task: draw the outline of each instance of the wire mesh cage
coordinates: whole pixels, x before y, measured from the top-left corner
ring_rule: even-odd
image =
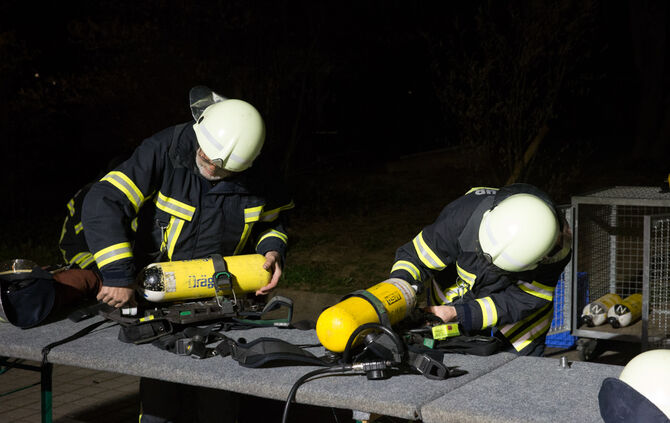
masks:
[[[668,321],[670,309],[669,284],[670,235],[668,231],[670,211],[670,193],[661,191],[658,187],[615,187],[572,198],[574,217],[574,236],[572,298],[572,336],[643,343],[643,349],[653,345],[668,347]],[[642,300],[640,317],[621,327],[607,323],[592,327],[583,323],[580,318],[584,304],[591,302],[611,293],[618,295],[621,299],[634,298]],[[576,274],[586,275],[586,287],[577,283]],[[630,297],[633,293],[641,296]]]
[[[548,347],[563,348],[570,348],[575,344],[576,338],[570,334],[571,327],[570,322],[571,298],[571,292],[570,288],[572,279],[572,261],[570,261],[561,275],[557,283],[553,298],[554,306],[554,312],[552,320],[545,343]],[[563,205],[558,207],[563,214],[571,228],[573,225],[573,215],[571,205]]]
[[[643,339],[648,341],[645,346],[651,349],[660,348],[670,349],[670,215],[659,215],[655,216],[645,216],[645,237],[650,239],[649,249],[644,258],[644,265],[648,270],[648,280],[643,282],[649,285],[649,299],[648,306],[643,309],[643,315],[648,317],[648,324],[643,326]]]

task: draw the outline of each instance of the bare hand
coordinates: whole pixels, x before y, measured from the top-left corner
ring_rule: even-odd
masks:
[[[270,281],[268,284],[256,291],[256,295],[267,295],[270,291],[276,287],[282,274],[281,261],[281,257],[279,253],[275,251],[270,251],[265,254],[266,261],[263,265],[264,269],[272,272],[272,276]]]
[[[134,294],[134,289],[130,287],[118,287],[102,286],[96,298],[98,300],[116,308],[120,308],[126,304],[131,305],[135,305]]]
[[[445,323],[455,321],[457,320],[457,314],[455,309],[453,306],[443,305],[438,306],[429,306],[423,309],[441,318]]]

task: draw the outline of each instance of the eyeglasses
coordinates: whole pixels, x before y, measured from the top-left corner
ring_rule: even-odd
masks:
[[[205,154],[202,150],[201,148],[198,148],[196,153],[204,162],[208,164],[219,168],[223,168],[223,161],[222,159],[218,159],[210,160]]]

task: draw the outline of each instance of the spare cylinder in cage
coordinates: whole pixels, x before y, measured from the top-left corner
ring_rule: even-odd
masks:
[[[611,326],[615,328],[625,327],[637,321],[641,317],[642,307],[642,295],[638,293],[628,296],[619,304],[610,307],[607,314],[607,319]]]
[[[584,307],[580,320],[582,324],[586,324],[587,326],[592,327],[601,325],[607,321],[607,313],[610,308],[622,302],[622,300],[620,296],[614,293],[609,293],[594,301]]]

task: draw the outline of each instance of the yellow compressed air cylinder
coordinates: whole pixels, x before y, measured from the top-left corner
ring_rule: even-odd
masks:
[[[379,316],[375,308],[368,299],[357,296],[352,296],[328,308],[321,313],[316,323],[316,332],[320,342],[328,350],[339,353],[344,351],[347,342],[352,333],[360,326],[367,323],[380,323]],[[379,283],[366,290],[380,301],[386,311],[391,324],[397,323],[406,317],[416,304],[416,293],[410,284],[403,280],[394,278]]]
[[[585,324],[590,327],[599,326],[607,321],[607,313],[610,308],[616,304],[620,304],[622,300],[620,296],[614,293],[608,293],[589,304],[584,307],[580,320],[582,324]]]
[[[214,272],[215,274],[214,258],[208,258],[156,263],[148,265],[138,275],[138,290],[149,302],[171,302],[214,297],[216,294]],[[271,278],[271,273],[262,267],[266,258],[259,254],[242,255],[223,257],[229,274],[235,294],[251,293],[268,284]],[[220,292],[224,295],[231,295],[230,289]]]
[[[613,328],[618,328],[627,326],[641,318],[642,310],[642,294],[636,293],[625,298],[620,304],[616,304],[609,309],[607,315],[608,319],[607,319]]]

